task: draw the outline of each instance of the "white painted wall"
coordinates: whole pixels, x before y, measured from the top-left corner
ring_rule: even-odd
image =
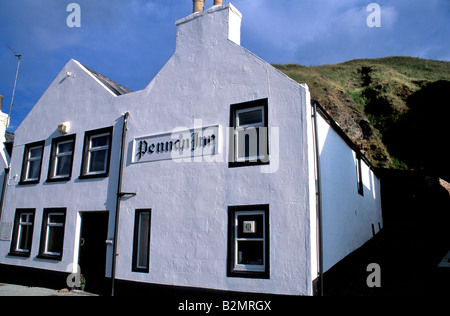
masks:
[[[78,262],[78,248],[79,212],[86,211],[110,211],[110,223],[109,236],[113,236],[115,201],[117,182],[117,172],[111,172],[108,178],[85,180],[79,180],[85,132],[91,130],[114,125],[114,139],[120,139],[122,131],[122,117],[115,103],[118,98],[98,83],[85,68],[72,59],[65,66],[16,131],[13,153],[11,159],[11,170],[9,178],[2,222],[13,223],[16,208],[36,208],[32,246],[30,258],[26,259],[9,256],[10,242],[0,240],[0,263],[65,272],[69,265]],[[63,260],[59,262],[35,258],[38,254],[42,223],[43,208],[67,207]],[[57,131],[58,124],[67,121],[71,122],[70,134],[76,134],[72,180],[65,182],[46,183],[49,165],[52,139],[63,135]],[[43,140],[45,141],[40,183],[33,185],[19,185],[25,144]],[[120,144],[113,142],[110,170],[118,170]],[[113,249],[109,249],[109,260]],[[71,77],[67,77],[67,72],[71,72]]]
[[[361,161],[364,196],[359,195],[357,188],[356,154],[339,135],[325,120],[322,116],[318,115],[319,148],[321,171],[321,183],[323,226],[323,239],[324,271],[326,271],[347,255],[358,248],[373,236],[371,224],[374,224],[376,234],[379,230],[378,222],[383,228],[380,193],[380,181],[364,161]]]
[[[120,222],[118,278],[153,283],[212,288],[224,290],[287,294],[311,294],[309,220],[308,145],[306,120],[309,103],[309,94],[306,86],[299,85],[248,51],[236,44],[237,40],[229,36],[229,29],[238,28],[231,23],[240,23],[239,13],[230,4],[204,12],[195,14],[178,22],[176,53],[145,90],[131,96],[126,109],[130,111],[126,172],[124,176],[124,191],[139,193],[136,197],[123,201]],[[270,148],[273,160],[269,166],[228,168],[227,155],[228,148],[224,147],[217,162],[190,162],[159,161],[148,163],[130,164],[131,144],[133,138],[170,132],[176,128],[187,129],[197,126],[229,126],[230,105],[268,97],[269,125],[271,129]],[[228,205],[270,204],[270,279],[227,278]],[[152,208],[150,274],[131,272],[134,213],[135,208]]]
[[[64,68],[17,130],[4,217],[2,221],[13,222],[16,208],[36,208],[33,248],[30,258],[8,257],[10,242],[0,242],[0,263],[65,272],[70,264],[77,263],[80,212],[106,210],[110,211],[109,236],[113,236],[118,166],[123,112],[130,111],[122,191],[139,193],[136,197],[123,199],[120,217],[117,271],[118,279],[171,285],[201,287],[238,291],[287,294],[311,294],[309,219],[308,145],[307,117],[309,94],[306,86],[298,84],[240,46],[240,13],[229,3],[178,21],[176,52],[161,71],[144,90],[117,97],[100,84],[77,62],[72,60]],[[132,140],[137,137],[161,134],[182,127],[188,129],[199,126],[220,126],[224,128],[229,125],[230,105],[268,97],[271,165],[228,169],[226,131],[223,130],[222,154],[217,161],[181,163],[170,160],[131,164]],[[228,205],[270,204],[270,279],[227,278]],[[86,180],[79,180],[84,132],[107,126],[115,126],[109,178]],[[56,126],[63,121],[71,121],[71,133],[77,133],[72,178],[68,183],[46,183],[52,138],[60,136]],[[37,259],[43,214],[45,207],[67,207],[63,260],[59,262]],[[150,260],[150,272],[146,274],[131,272],[134,219],[134,211],[140,208],[152,208]],[[45,147],[40,183],[36,185],[18,186],[25,144],[45,139]],[[111,247],[109,247],[107,267],[111,266]]]

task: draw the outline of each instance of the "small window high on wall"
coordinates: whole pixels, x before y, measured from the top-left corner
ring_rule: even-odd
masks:
[[[362,175],[362,171],[361,166],[362,164],[361,159],[362,161],[361,155],[357,153],[356,156],[356,164],[357,182],[357,187],[358,195],[359,193],[362,197],[364,195],[364,191]]]

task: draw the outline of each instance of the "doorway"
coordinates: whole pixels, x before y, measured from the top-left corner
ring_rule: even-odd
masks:
[[[79,249],[79,256],[78,263],[81,269],[81,273],[85,280],[85,291],[98,294],[106,294],[108,289],[107,286],[107,281],[105,277],[106,255],[106,243],[108,228],[109,212],[83,212],[81,215],[81,225]]]

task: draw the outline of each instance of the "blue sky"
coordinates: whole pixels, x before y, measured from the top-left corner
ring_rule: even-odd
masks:
[[[8,113],[10,104],[17,59],[5,45],[10,45],[15,51],[23,55],[9,130],[14,131],[48,87],[65,64],[72,58],[133,90],[143,90],[174,53],[176,32],[175,21],[192,13],[192,0],[0,0],[0,94],[4,96],[3,111]],[[243,13],[241,45],[270,63],[298,63],[304,65],[332,64],[358,58],[372,58],[390,56],[407,56],[450,61],[450,0],[240,0],[233,0],[232,4]],[[78,3],[81,9],[81,28],[69,28],[65,21],[70,14],[66,9],[69,3]],[[366,21],[371,12],[367,12],[367,6],[374,2],[381,6],[381,27],[368,27]],[[206,0],[206,8],[212,6],[213,0]]]

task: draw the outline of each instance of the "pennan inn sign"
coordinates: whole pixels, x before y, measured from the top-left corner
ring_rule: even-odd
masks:
[[[132,163],[150,162],[164,160],[168,160],[183,159],[183,161],[192,161],[192,158],[197,157],[212,156],[219,153],[220,128],[219,125],[208,127],[201,127],[192,129],[178,130],[168,133],[137,138],[133,140],[133,154]]]

